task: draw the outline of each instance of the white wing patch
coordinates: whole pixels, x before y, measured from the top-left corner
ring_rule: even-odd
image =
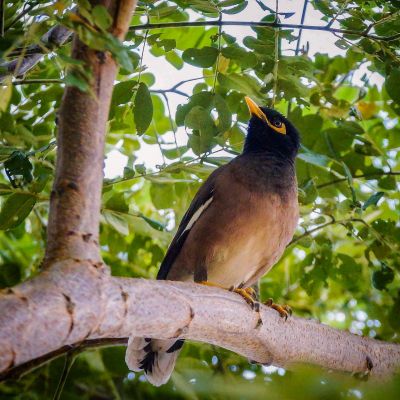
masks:
[[[199,218],[201,215],[211,203],[213,201],[213,197],[211,197],[203,204],[198,208],[191,218],[183,231],[180,236],[182,236],[186,231],[190,230],[195,223]]]

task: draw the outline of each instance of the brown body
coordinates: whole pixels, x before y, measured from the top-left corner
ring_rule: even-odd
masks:
[[[279,172],[261,168],[252,160],[243,160],[243,156],[231,162],[229,168],[223,167],[216,171],[210,179],[213,187],[213,194],[211,203],[202,213],[191,229],[180,252],[168,273],[167,279],[182,280],[208,281],[227,288],[241,285],[248,286],[254,283],[275,264],[292,238],[298,221],[297,185],[294,171],[286,169]],[[245,161],[248,164],[246,168],[242,168]],[[261,176],[267,172],[270,176]],[[254,181],[254,174],[258,179]],[[259,182],[256,186],[253,182]]]

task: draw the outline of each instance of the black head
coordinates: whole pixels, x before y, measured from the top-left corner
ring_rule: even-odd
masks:
[[[245,99],[251,114],[251,118],[249,122],[247,135],[244,147],[243,153],[253,152],[270,154],[275,156],[294,160],[298,152],[300,144],[300,139],[298,131],[290,121],[277,111],[266,107],[260,107],[252,100],[248,96]]]

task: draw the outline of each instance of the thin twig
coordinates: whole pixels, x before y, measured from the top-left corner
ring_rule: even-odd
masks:
[[[36,6],[39,4],[37,3],[26,7],[27,8],[24,8],[22,12],[18,15],[9,23],[5,29],[6,30],[8,30],[20,20]]]
[[[168,97],[166,94],[167,93],[162,93],[162,95],[164,98],[167,108],[169,120],[171,128],[171,130],[173,133],[174,141],[176,149],[178,153],[179,159],[181,156],[182,155],[177,142],[176,131],[174,123],[172,116],[171,110]]]
[[[175,92],[177,88],[186,83],[198,80],[202,80],[205,78],[203,77],[198,77],[196,78],[192,78],[184,80],[181,81],[176,84],[166,91]],[[206,76],[209,77],[211,76]]]
[[[12,82],[12,84],[16,86],[20,85],[37,84],[65,84],[64,80],[60,79],[17,79]],[[182,91],[175,89],[172,88],[168,89],[150,89],[149,88],[150,92],[156,93],[163,94],[170,92],[180,95],[184,97],[188,97],[190,96],[186,93]],[[140,79],[139,75],[137,79]],[[203,79],[205,78],[200,78]]]
[[[121,346],[127,344],[128,338],[104,338],[102,339],[92,339],[83,341],[72,346],[67,345],[46,354],[42,356],[9,369],[5,372],[0,374],[0,382],[10,379],[16,379],[51,361],[56,359],[68,352],[74,351],[75,356],[89,349],[113,346]]]
[[[329,22],[326,26],[328,27],[328,28],[332,26],[333,24],[341,14],[342,14],[346,7],[349,2],[349,0],[346,0],[342,5],[338,11],[335,15]]]
[[[188,94],[184,92],[179,90],[163,89],[149,89],[150,92],[157,93],[164,95],[166,93],[171,92],[184,97],[189,97],[189,95]]]
[[[300,24],[303,25],[304,25],[308,3],[308,0],[304,0]],[[301,40],[303,29],[304,28],[301,28],[298,35],[295,52],[295,56],[298,56],[300,49]],[[291,101],[289,98],[288,104],[287,115],[289,115],[291,110]]]
[[[18,86],[16,85],[35,84],[52,84],[57,83],[61,84],[65,82],[61,79],[17,79],[13,81],[13,85]]]
[[[146,47],[147,39],[149,31],[147,30],[146,30],[143,43],[143,47],[142,48],[140,61],[139,68],[138,83],[140,83],[142,70],[143,66],[144,52]]]
[[[363,31],[359,31],[348,29],[333,28],[325,26],[315,25],[307,25],[271,22],[259,21],[230,21],[224,20],[222,21],[216,20],[210,21],[188,21],[178,22],[156,23],[148,23],[140,25],[135,25],[130,27],[130,31],[173,28],[182,27],[193,27],[216,26],[230,26],[263,27],[269,27],[278,29],[282,28],[324,31],[368,38],[383,41],[392,41],[400,38],[400,33],[388,36],[382,36],[366,33]]]
[[[277,95],[278,87],[278,81],[279,59],[279,36],[280,30],[278,29],[274,31],[274,57],[273,78],[273,87],[272,108],[273,106],[274,108]],[[278,0],[276,0],[275,17],[275,22],[279,22],[278,15]]]
[[[373,28],[377,25],[378,25],[399,15],[400,11],[396,11],[396,12],[390,14],[386,16],[379,20],[372,23],[366,28],[364,32],[368,34],[371,30]]]
[[[104,182],[103,188],[105,188],[124,182],[135,180],[141,178],[145,178],[149,176],[156,176],[164,172],[174,172],[174,164],[170,165],[166,165],[162,168],[157,171],[136,175],[133,177],[126,178],[122,178]],[[202,155],[189,160],[188,160],[177,166],[178,170],[182,168],[182,164],[185,165],[189,165],[194,162],[201,161],[205,158],[204,155]],[[222,151],[229,151],[229,149],[225,147],[207,153],[207,156],[215,154]]]
[[[59,400],[70,370],[76,357],[76,354],[72,351],[66,353],[64,367],[55,393],[53,397],[53,400]]]
[[[308,0],[305,0],[303,6],[300,25],[304,25],[308,3]],[[301,39],[303,28],[300,28],[299,30],[299,34],[297,40],[295,52],[296,57],[298,54],[300,49]]]
[[[383,172],[384,171],[377,173],[357,174],[353,175],[353,179],[366,178],[371,178],[376,177],[376,180],[378,177],[385,176],[398,176],[400,175],[400,171],[395,171]],[[317,189],[321,189],[328,186],[347,181],[348,177],[344,178],[340,178],[321,184],[316,186]]]
[[[215,88],[219,71],[219,64],[221,52],[221,43],[222,29],[222,25],[219,25],[218,30],[218,54],[216,62],[216,70],[213,83],[212,93],[215,93]],[[222,14],[220,11],[219,17],[219,21],[222,21]]]
[[[289,244],[286,246],[288,247],[299,241],[305,237],[309,236],[318,231],[325,228],[325,227],[336,224],[345,226],[347,223],[352,222],[360,222],[367,225],[369,228],[369,225],[363,220],[359,218],[351,218],[339,220],[337,220],[332,216],[330,216],[331,219],[332,220],[328,222],[320,225],[314,228],[309,230],[304,230],[306,231],[302,234],[298,236],[293,238]]]

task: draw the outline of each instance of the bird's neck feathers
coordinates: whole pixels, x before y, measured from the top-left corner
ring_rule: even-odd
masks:
[[[297,155],[298,147],[294,146],[293,145],[293,149],[290,149],[290,155],[288,152],[289,149],[284,149],[280,148],[278,144],[272,144],[267,141],[257,133],[249,131],[246,137],[242,153],[251,155],[260,159],[269,160],[275,160],[279,163],[280,161],[289,162],[293,164]]]
[[[283,158],[274,154],[263,152],[244,152],[233,161],[237,166],[234,170],[235,178],[240,181],[246,186],[249,191],[264,192],[273,192],[285,197],[297,191],[297,184],[294,159]]]

